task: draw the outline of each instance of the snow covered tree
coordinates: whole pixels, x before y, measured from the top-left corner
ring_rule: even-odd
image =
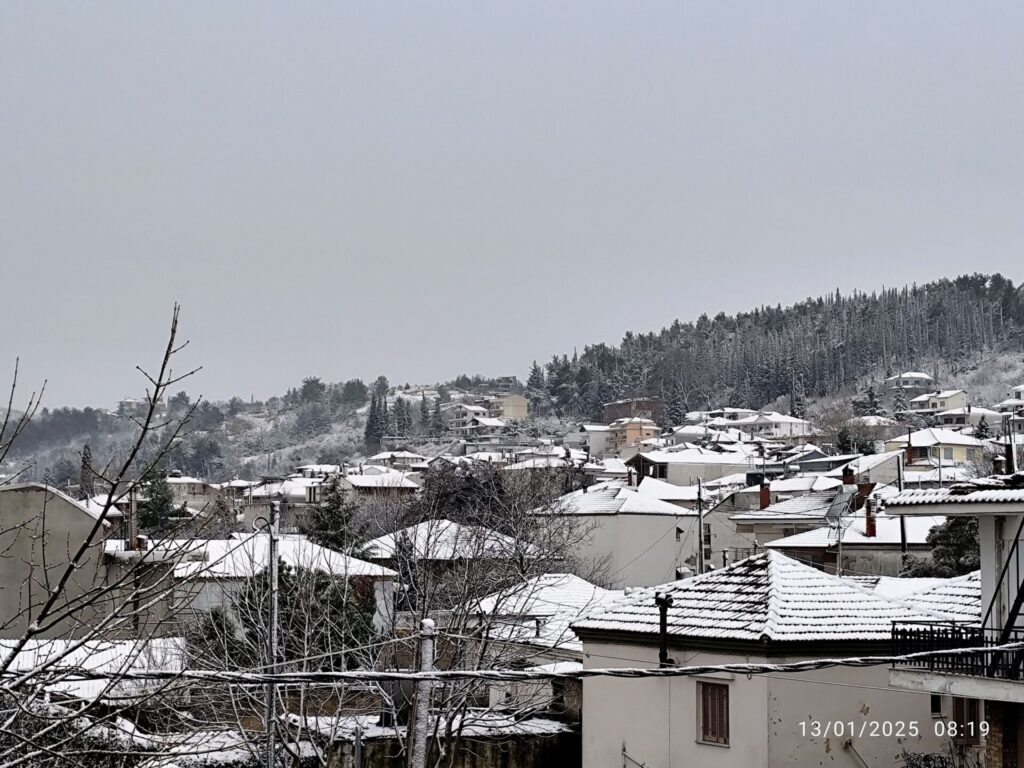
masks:
[[[408,436],[412,431],[412,415],[409,402],[405,398],[397,397],[394,404],[394,434],[398,436]]]
[[[419,410],[418,431],[422,434],[428,433],[430,428],[430,407],[425,395],[422,393],[419,405]]]
[[[343,553],[358,556],[355,545],[366,538],[366,522],[359,517],[359,506],[350,493],[344,486],[340,477],[332,476],[323,485],[320,503],[306,514],[301,530],[316,543]]]
[[[900,575],[906,577],[927,577],[948,578],[965,574],[980,568],[980,553],[978,519],[974,517],[948,517],[945,523],[932,528],[926,540],[931,549],[931,557],[907,557]]]
[[[161,533],[170,527],[172,518],[176,512],[173,495],[164,475],[159,475],[148,483],[146,490],[146,499],[139,504],[139,523],[142,530],[151,533]]]
[[[87,499],[96,495],[95,482],[96,477],[90,445],[86,443],[82,451],[79,478],[79,484],[80,498]]]
[[[429,432],[431,436],[438,437],[442,436],[446,432],[446,427],[441,409],[441,400],[439,399],[435,402],[431,412]]]
[[[384,376],[380,374],[374,382],[372,386],[373,393],[377,395],[378,401],[385,400],[388,393],[389,387],[388,379]]]
[[[364,440],[368,451],[375,451],[380,449],[381,439],[386,433],[387,427],[385,412],[382,412],[381,405],[375,391],[371,397],[364,433]]]
[[[299,394],[300,400],[304,403],[315,402],[319,402],[323,399],[326,392],[326,385],[321,381],[319,377],[308,377],[303,379]]]
[[[807,403],[803,375],[798,373],[793,379],[790,398],[790,415],[801,419],[805,418]]]
[[[899,420],[900,412],[909,410],[909,403],[905,389],[901,386],[896,391],[893,402],[893,410]]]
[[[980,440],[986,440],[992,438],[992,433],[991,428],[986,416],[982,415],[974,432],[974,437]]]

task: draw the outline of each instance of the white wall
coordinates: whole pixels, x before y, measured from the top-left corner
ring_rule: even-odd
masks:
[[[832,669],[787,676],[716,675],[696,678],[642,679],[587,678],[583,685],[583,765],[587,768],[621,768],[623,744],[631,757],[651,768],[744,768],[751,766],[858,766],[855,755],[843,752],[843,738],[812,736],[810,721],[853,722],[858,732],[862,723],[915,720],[920,734],[916,737],[853,736],[853,744],[869,765],[895,765],[902,750],[910,752],[946,752],[945,741],[935,736],[929,696],[888,688],[888,666],[855,669]],[[729,684],[730,747],[698,743],[697,680]],[[657,647],[587,642],[584,647],[584,667],[657,667]],[[689,665],[756,662],[765,658],[669,650],[676,663]],[[771,659],[783,663],[788,659]]]
[[[613,515],[577,515],[582,532],[587,532],[577,551],[581,557],[592,562],[606,561],[605,575],[608,587],[621,588],[632,586],[650,586],[676,580],[675,568],[695,561],[697,544],[696,515],[667,515],[617,514]],[[680,542],[676,540],[676,527],[683,529]]]

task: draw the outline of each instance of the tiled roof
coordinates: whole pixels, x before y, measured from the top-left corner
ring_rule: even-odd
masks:
[[[914,506],[932,504],[1015,503],[1024,502],[1024,472],[1013,475],[982,478],[961,482],[947,488],[904,491],[886,500],[886,506]]]
[[[889,640],[893,621],[936,620],[937,616],[874,594],[844,580],[775,552],[764,552],[721,570],[664,585],[640,590],[574,623],[573,628],[579,630],[620,632],[656,635],[659,628],[659,611],[654,599],[657,591],[672,596],[673,604],[668,610],[668,634],[679,637],[760,641],[865,640]]]
[[[952,620],[965,622],[980,623],[982,611],[981,600],[981,586],[980,571],[975,571],[966,575],[945,580],[940,584],[907,596],[905,600],[921,610],[945,615]]]
[[[632,514],[663,515],[674,516],[696,514],[691,511],[654,497],[643,494],[633,488],[625,487],[615,480],[591,486],[585,490],[574,491],[559,498],[553,507],[541,507],[534,511],[538,514],[597,515]]]

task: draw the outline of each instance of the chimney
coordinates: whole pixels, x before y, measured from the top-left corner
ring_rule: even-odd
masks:
[[[913,457],[912,434],[912,429],[908,427],[907,438],[907,444],[905,450],[906,454],[905,459],[905,464],[909,465],[913,462],[914,456]]]
[[[865,520],[865,536],[873,539],[876,535],[876,526],[875,507],[877,503],[875,499],[868,499],[864,506]]]
[[[760,495],[759,499],[760,509],[764,509],[771,505],[771,500],[770,485],[763,480],[760,487]]]
[[[848,465],[843,468],[842,473],[842,485],[856,485],[853,469]]]

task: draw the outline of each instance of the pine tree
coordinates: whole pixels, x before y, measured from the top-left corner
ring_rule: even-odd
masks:
[[[324,484],[320,503],[306,516],[303,531],[311,540],[320,545],[351,555],[359,556],[355,549],[357,543],[363,540],[366,532],[366,524],[358,518],[359,506],[344,487],[337,476],[332,476]]]
[[[802,374],[798,374],[793,378],[790,401],[790,414],[794,417],[803,419],[806,415],[806,396],[803,377]]]
[[[990,439],[992,436],[991,428],[986,416],[982,415],[974,432],[974,436],[976,439],[983,440]]]
[[[419,406],[419,420],[418,429],[421,434],[425,434],[429,432],[430,424],[430,410],[428,402],[424,394],[423,393]]]
[[[430,420],[430,434],[435,437],[439,437],[443,435],[446,428],[442,414],[441,407],[441,399],[435,401]]]
[[[901,386],[896,391],[893,402],[893,410],[898,417],[901,412],[909,410],[909,404],[905,389]]]
[[[86,443],[82,451],[79,484],[80,494],[80,498],[87,499],[96,495],[95,484],[95,473],[92,462],[93,462],[90,445]]]
[[[364,434],[364,439],[367,449],[374,451],[380,448],[381,438],[385,433],[385,425],[382,421],[382,416],[380,404],[377,398],[376,391],[371,397]]]
[[[139,525],[141,530],[150,533],[159,533],[165,531],[170,524],[170,518],[175,514],[175,509],[173,495],[165,477],[161,476],[149,482],[147,489],[147,498],[139,506]]]
[[[409,402],[401,397],[395,399],[394,410],[394,431],[395,435],[404,437],[409,435],[412,430],[412,416]]]

